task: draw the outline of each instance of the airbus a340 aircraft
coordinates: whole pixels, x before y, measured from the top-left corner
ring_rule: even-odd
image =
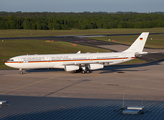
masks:
[[[129,61],[133,59],[137,56],[141,54],[145,54],[148,52],[143,52],[143,49],[145,45],[149,32],[143,32],[128,49],[122,52],[118,52],[98,53],[82,53],[79,51],[78,53],[72,54],[54,54],[34,55],[23,55],[14,57],[9,59],[5,64],[10,67],[17,68],[20,70],[20,74],[23,74],[22,69],[29,69],[48,68],[62,68],[66,71],[72,71],[81,70],[83,74],[84,73],[89,73],[89,71],[85,68],[89,68],[91,70],[100,69],[104,67],[106,65],[112,65],[124,62]]]

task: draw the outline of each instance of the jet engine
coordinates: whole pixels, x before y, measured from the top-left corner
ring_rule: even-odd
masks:
[[[104,65],[102,64],[90,64],[89,67],[90,70],[100,69],[104,67]]]
[[[66,66],[65,67],[65,71],[74,71],[79,69],[79,66],[72,65],[68,65]]]

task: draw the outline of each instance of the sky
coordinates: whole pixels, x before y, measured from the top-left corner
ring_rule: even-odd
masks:
[[[22,12],[82,12],[86,11],[91,12],[100,12],[98,11],[107,12],[116,12],[120,11],[125,12],[137,12],[142,13],[157,12],[159,11],[164,12],[164,0],[0,0],[0,11],[13,12],[21,11]]]

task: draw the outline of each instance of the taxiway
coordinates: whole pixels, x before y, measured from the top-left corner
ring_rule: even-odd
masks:
[[[164,87],[163,89],[164,81],[163,72],[164,64],[163,60],[158,62],[138,64],[128,65],[117,65],[105,67],[104,69],[93,71],[89,74],[73,73],[65,72],[64,70],[56,69],[50,69],[30,70],[26,70],[24,75],[20,75],[17,70],[0,70],[0,95],[13,95],[30,96],[55,97],[88,98],[92,98],[115,99],[122,99],[123,93],[126,99],[134,99],[157,100],[164,100]]]

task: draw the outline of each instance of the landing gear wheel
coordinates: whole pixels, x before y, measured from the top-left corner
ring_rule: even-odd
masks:
[[[91,72],[88,70],[85,72],[88,74]]]
[[[81,71],[83,75],[84,74],[87,73],[88,74],[91,72],[89,70],[85,71],[83,71],[85,70]]]
[[[23,72],[21,68],[19,69],[21,76],[23,73]]]
[[[85,74],[85,71],[83,69],[82,74]]]
[[[20,71],[21,76],[23,73],[23,71]]]

